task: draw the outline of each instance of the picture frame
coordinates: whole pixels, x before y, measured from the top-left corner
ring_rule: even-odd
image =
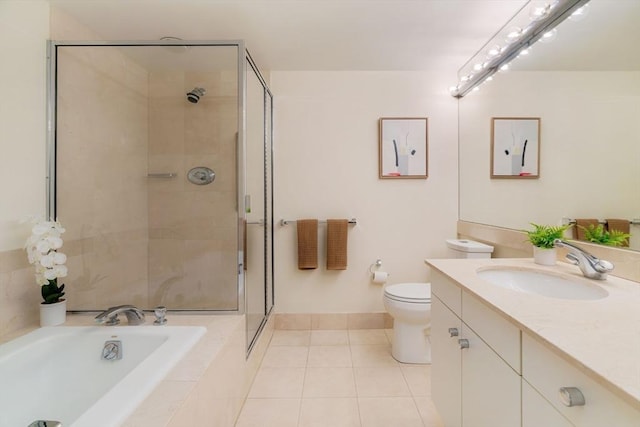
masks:
[[[490,179],[538,179],[540,175],[540,135],[541,119],[537,117],[493,117],[491,127]]]
[[[388,117],[381,117],[379,121],[379,179],[426,179],[428,175],[428,117],[402,117],[398,118]]]

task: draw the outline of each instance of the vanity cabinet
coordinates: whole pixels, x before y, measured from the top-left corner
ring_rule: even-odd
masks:
[[[561,414],[574,425],[582,427],[600,427],[604,426],[627,427],[640,427],[640,411],[627,403],[573,365],[553,352],[527,333],[523,333],[522,348],[523,384],[529,384],[547,404],[546,412],[554,411]],[[573,401],[573,406],[569,406],[566,388],[574,388],[574,394],[583,396],[585,403]],[[553,427],[566,425],[559,422],[552,424],[545,424]],[[523,410],[525,416],[531,416],[531,411]],[[528,427],[536,424],[533,423],[523,424]],[[524,402],[523,407],[530,403]],[[565,389],[564,394],[559,391]],[[528,421],[527,417],[522,418]]]
[[[519,330],[500,318],[471,295],[465,292],[441,274],[435,273],[432,279],[432,327],[431,331],[432,353],[432,397],[446,427],[512,427],[520,424],[521,417],[520,404],[521,388],[519,370],[519,359],[520,336]],[[507,363],[507,359],[516,365],[516,369]],[[504,354],[497,352],[496,348],[504,350]]]
[[[432,354],[432,398],[446,427],[572,427],[640,427],[640,409],[612,392],[604,383],[599,382],[579,368],[579,363],[563,358],[540,339],[537,335],[524,331],[444,274],[434,269],[432,273],[432,323],[431,332]],[[573,400],[568,402],[569,391]],[[580,401],[580,396],[584,397],[584,405]]]

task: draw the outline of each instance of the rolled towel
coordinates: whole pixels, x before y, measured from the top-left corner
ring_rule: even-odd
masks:
[[[298,253],[298,269],[303,270],[314,269],[318,268],[318,232],[318,219],[300,219],[296,221],[297,227]]]
[[[586,240],[585,234],[583,229],[581,227],[587,228],[591,225],[593,225],[593,227],[598,227],[599,223],[597,219],[576,219],[576,225],[575,229],[576,237],[577,240]]]
[[[610,232],[614,230],[627,234],[631,233],[630,232],[630,221],[625,219],[606,219],[606,226],[608,231]],[[622,247],[628,247],[629,245],[628,238],[627,241],[620,246]]]
[[[327,219],[327,253],[326,266],[327,270],[347,270],[347,251],[348,229],[348,219]]]

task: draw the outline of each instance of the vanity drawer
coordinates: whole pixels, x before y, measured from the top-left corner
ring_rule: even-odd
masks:
[[[640,411],[628,404],[564,359],[554,353],[525,333],[522,334],[522,377],[550,402],[559,412],[576,425],[582,427],[600,427],[604,426],[627,427],[640,427]],[[560,390],[564,387],[576,387],[584,397],[584,406],[565,406],[560,397]]]
[[[521,373],[521,346],[520,329],[511,323],[499,314],[484,304],[476,297],[464,291],[462,293],[462,302],[463,320],[473,331],[479,335],[486,344],[490,347],[513,369],[519,374]]]
[[[451,279],[435,269],[432,271],[431,282],[431,286],[432,294],[434,294],[451,310],[459,317],[461,317],[461,288],[453,281]]]

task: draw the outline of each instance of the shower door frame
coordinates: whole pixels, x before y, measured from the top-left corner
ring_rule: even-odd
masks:
[[[245,218],[245,185],[246,165],[244,156],[246,152],[246,66],[248,54],[243,40],[208,41],[170,40],[154,41],[135,40],[111,41],[66,41],[48,40],[47,45],[48,75],[47,80],[47,129],[46,152],[47,159],[46,186],[46,192],[47,196],[46,205],[47,218],[56,218],[56,140],[57,134],[56,121],[57,85],[57,47],[95,47],[176,46],[218,46],[237,47],[238,99],[238,119],[237,130],[238,134],[237,151],[237,241],[237,310],[191,309],[169,310],[173,312],[201,312],[213,314],[246,314],[246,293],[243,268],[243,245],[244,233],[242,225]],[[75,310],[72,312],[96,312],[100,309],[94,310]],[[263,323],[256,336],[259,336],[268,316],[268,312]],[[260,75],[266,89],[269,89]]]

